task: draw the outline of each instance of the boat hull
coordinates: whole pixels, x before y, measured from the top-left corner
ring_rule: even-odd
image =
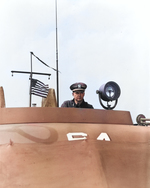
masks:
[[[82,188],[86,187],[91,188],[138,188],[146,188],[150,187],[150,163],[150,150],[149,146],[150,132],[149,127],[138,126],[123,124],[97,123],[78,123],[52,122],[42,123],[44,122],[35,123],[26,121],[28,123],[9,123],[0,125],[0,187],[3,188],[52,188],[61,188],[65,187],[78,188]],[[109,142],[106,138],[98,140],[98,139],[102,132],[109,137]],[[71,133],[72,135],[72,140],[70,142],[66,134]],[[78,137],[73,135],[76,133],[81,133]],[[87,136],[82,136],[83,133]],[[76,111],[75,114],[79,112]]]

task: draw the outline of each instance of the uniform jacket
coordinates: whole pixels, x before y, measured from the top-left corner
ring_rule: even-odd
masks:
[[[69,100],[64,102],[61,106],[62,107],[66,107],[79,108],[92,108],[94,107],[83,100],[81,104],[77,104],[74,102],[74,98],[73,100]]]

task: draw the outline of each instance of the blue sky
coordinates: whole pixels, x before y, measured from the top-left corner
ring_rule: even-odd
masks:
[[[140,1],[130,0],[115,1],[107,0],[57,0],[58,22],[58,41],[59,69],[61,73],[59,74],[60,104],[65,100],[72,99],[72,95],[69,88],[72,83],[82,81],[88,85],[85,96],[85,100],[92,104],[97,109],[101,109],[96,91],[101,85],[110,81],[114,81],[119,84],[121,91],[121,95],[116,110],[125,110],[130,111],[134,122],[137,115],[141,113],[149,117],[150,112],[150,89],[149,85],[150,81],[149,75],[150,47],[150,25],[149,21],[150,15],[149,11],[150,7],[148,0],[138,0]],[[0,61],[0,85],[4,88],[6,104],[7,107],[29,107],[29,75],[15,74],[11,77],[11,70],[15,70],[30,71],[30,50],[51,67],[56,67],[55,22],[55,0],[1,0],[0,3]],[[46,67],[33,57],[33,71],[51,73],[51,78],[40,76],[34,76],[48,85],[52,88],[56,89],[56,74],[53,70]],[[32,102],[37,103],[37,107],[41,105],[41,98],[36,96],[32,96]]]

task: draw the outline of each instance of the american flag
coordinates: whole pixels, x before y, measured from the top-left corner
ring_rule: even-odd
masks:
[[[46,85],[40,81],[36,79],[32,79],[31,84],[31,94],[32,94],[45,98],[47,97],[49,91],[49,87],[50,86]]]

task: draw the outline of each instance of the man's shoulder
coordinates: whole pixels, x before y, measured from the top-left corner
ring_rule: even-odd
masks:
[[[93,106],[87,102],[84,101],[84,104],[86,108],[93,108]]]
[[[73,105],[73,100],[67,100],[66,102],[65,100],[61,106],[62,107],[72,107]]]

